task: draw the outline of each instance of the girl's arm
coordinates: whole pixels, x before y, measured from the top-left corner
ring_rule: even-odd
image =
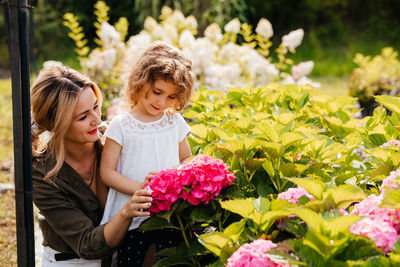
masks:
[[[192,156],[191,150],[186,136],[179,144],[179,159],[181,164],[188,158]]]
[[[117,172],[117,166],[122,147],[116,142],[110,138],[106,138],[102,153],[100,168],[100,175],[103,182],[108,186],[124,194],[132,195],[139,189],[143,188],[144,183],[135,181],[128,178]]]

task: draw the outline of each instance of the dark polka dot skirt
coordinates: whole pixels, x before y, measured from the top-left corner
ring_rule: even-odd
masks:
[[[151,244],[155,244],[157,252],[162,250],[166,248],[178,246],[179,242],[183,241],[180,231],[173,229],[164,229],[152,231],[138,231],[137,229],[128,231],[118,249],[117,266],[120,267],[141,267],[144,261],[146,253]],[[162,259],[158,255],[157,260]]]

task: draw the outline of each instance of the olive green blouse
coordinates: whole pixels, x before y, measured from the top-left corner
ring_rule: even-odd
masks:
[[[58,251],[68,253],[74,252],[84,259],[105,259],[112,253],[113,249],[107,246],[104,235],[104,225],[99,225],[102,218],[103,211],[97,198],[89,187],[72,167],[65,162],[56,176],[52,178],[53,183],[43,180],[48,171],[55,165],[55,158],[50,157],[46,154],[32,158],[33,196],[33,200],[41,215],[39,219],[39,224],[43,234],[43,245]]]

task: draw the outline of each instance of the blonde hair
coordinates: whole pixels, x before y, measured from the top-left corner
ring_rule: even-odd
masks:
[[[172,83],[178,87],[177,98],[177,102],[173,107],[177,112],[182,111],[189,102],[193,89],[195,78],[195,76],[192,70],[192,64],[190,60],[184,56],[182,52],[172,46],[162,42],[156,42],[147,49],[145,50],[131,70],[125,90],[125,94],[127,101],[131,108],[137,104],[142,91],[146,83],[153,85],[156,80],[160,79],[164,81]]]
[[[31,89],[30,95],[31,99],[32,117],[32,151],[33,155],[40,155],[45,151],[49,151],[50,155],[56,157],[56,165],[49,171],[44,179],[46,180],[58,173],[65,159],[65,154],[64,137],[70,125],[75,107],[78,100],[79,93],[88,86],[92,88],[101,107],[102,97],[101,92],[97,85],[75,70],[56,65],[52,65],[41,70]],[[46,142],[40,139],[41,134],[46,131],[52,133],[51,139]]]

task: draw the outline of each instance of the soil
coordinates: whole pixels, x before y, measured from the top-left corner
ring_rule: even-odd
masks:
[[[11,71],[8,69],[1,69],[0,67],[0,79],[6,79],[11,77]]]

